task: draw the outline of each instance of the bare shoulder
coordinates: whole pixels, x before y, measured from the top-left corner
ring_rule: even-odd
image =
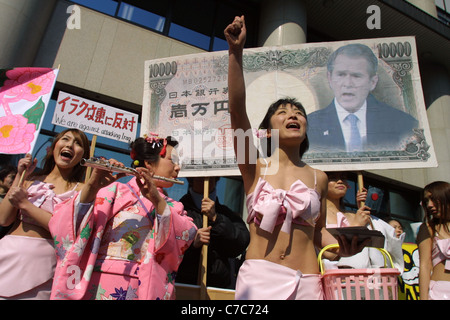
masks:
[[[310,167],[309,166],[310,170],[315,171],[316,178],[317,184],[318,185],[325,187],[328,185],[328,177],[324,171],[314,168]]]
[[[323,170],[316,169],[312,167],[308,166],[315,176],[316,177],[316,181],[317,187],[316,185],[317,190],[321,195],[325,195],[327,193],[328,185],[328,177],[325,172],[321,171]]]
[[[426,223],[422,223],[419,228],[416,240],[417,244],[419,244],[423,241],[427,239],[431,238],[432,234],[432,230],[430,226]]]
[[[318,183],[323,183],[327,184],[328,182],[328,177],[326,173],[321,170],[312,168],[312,169],[316,171],[316,175]]]

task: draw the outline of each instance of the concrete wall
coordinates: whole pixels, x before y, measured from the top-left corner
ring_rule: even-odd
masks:
[[[67,7],[72,4],[64,1],[59,3],[52,20],[55,28],[48,32],[57,34],[63,26],[64,32],[58,50],[55,55],[53,63],[54,68],[60,65],[59,82],[135,104],[141,106],[143,97],[144,61],[157,58],[202,52],[204,51],[189,45],[163,36],[159,34],[86,8],[82,7],[80,15],[81,20],[80,29],[68,29],[63,25],[69,16],[66,12]],[[48,57],[49,52],[44,46],[37,60],[43,61]],[[45,44],[47,49],[53,47],[51,43],[52,35],[47,35]]]
[[[0,68],[5,68],[27,66],[31,66],[39,48],[43,36],[46,30],[49,19],[55,6],[56,0],[48,0],[44,1],[34,0],[0,0]]]

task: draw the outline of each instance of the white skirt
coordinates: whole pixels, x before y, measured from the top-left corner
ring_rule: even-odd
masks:
[[[53,276],[56,264],[56,257],[53,245],[53,241],[49,239],[12,235],[7,235],[0,240],[0,299],[34,299],[45,300],[50,298]]]

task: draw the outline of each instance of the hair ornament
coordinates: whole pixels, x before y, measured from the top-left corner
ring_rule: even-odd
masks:
[[[167,140],[168,139],[164,139],[163,142],[163,147],[161,151],[160,150],[160,155],[161,157],[165,157],[166,154]]]
[[[132,160],[136,160],[136,156],[137,156],[136,152],[133,148],[130,152],[130,157]]]
[[[144,134],[143,136],[144,138],[148,143],[152,144],[152,148],[159,147],[161,147],[161,140],[163,140],[163,138],[160,138],[157,133],[150,132],[149,134]]]
[[[162,138],[156,133],[151,132],[148,134],[144,134],[143,136],[146,141],[147,142],[151,144],[152,144],[152,148],[159,147],[157,148],[163,147],[160,153],[160,157],[164,157],[166,153],[167,140],[166,138]]]

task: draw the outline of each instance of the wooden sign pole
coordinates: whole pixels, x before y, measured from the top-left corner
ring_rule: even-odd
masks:
[[[359,171],[357,174],[358,188],[359,192],[362,192],[364,187],[363,177],[362,172]],[[356,205],[358,205],[358,209],[359,208],[365,205],[365,202],[361,201]]]
[[[360,172],[357,173],[358,187],[359,192],[362,192],[364,187],[364,184],[362,172],[358,171]],[[357,204],[358,206],[359,209],[365,205],[365,201],[361,201]],[[370,220],[370,225],[373,231],[374,230],[376,229],[374,227],[371,219]]]
[[[97,135],[93,135],[92,142],[91,140],[90,153],[90,157],[93,157],[94,155],[95,148],[96,144]],[[89,180],[92,168],[91,167],[87,167],[85,178],[85,183]]]
[[[199,267],[199,271],[200,293],[200,299],[203,300],[207,299],[207,290],[206,286],[207,274],[207,262],[208,248],[207,244],[202,246],[201,257],[201,263]],[[204,180],[204,198],[207,198],[209,194],[209,177],[205,177]],[[203,228],[207,228],[208,226],[208,219],[207,215],[203,215]]]

